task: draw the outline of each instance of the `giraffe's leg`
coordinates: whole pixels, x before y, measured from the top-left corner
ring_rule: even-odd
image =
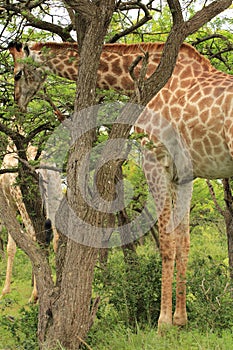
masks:
[[[57,253],[58,247],[59,235],[55,227],[53,227],[53,247],[54,253]]]
[[[145,175],[155,201],[158,220],[159,232],[159,237],[160,251],[162,259],[162,275],[161,298],[161,304],[160,315],[158,323],[159,331],[163,328],[163,325],[172,325],[172,287],[175,258],[175,247],[176,249],[174,232],[170,229],[168,230],[169,223],[171,222],[172,212],[172,193],[171,188],[172,184],[164,165],[166,165],[166,157],[167,151],[164,149],[164,157],[161,157],[160,161],[157,160],[157,155],[153,150],[145,149],[143,153],[143,166]],[[161,145],[158,149],[163,149]]]
[[[173,322],[175,325],[182,326],[187,323],[186,300],[186,273],[188,258],[190,244],[189,227],[189,211],[187,213],[182,221],[176,229],[176,263],[177,275],[176,280],[177,278],[176,291],[176,305]]]
[[[159,230],[160,250],[162,261],[162,275],[161,298],[161,303],[160,314],[158,323],[159,331],[162,329],[163,325],[172,325],[172,287],[174,270],[175,256],[175,248],[176,248],[174,232],[167,232],[167,224],[169,220],[170,214],[170,204],[168,199],[167,204],[164,209],[160,216],[158,221],[159,225]]]
[[[38,294],[36,282],[35,276],[33,276],[33,290],[31,296],[29,300],[30,303],[36,303],[38,299]]]
[[[2,291],[2,296],[6,294],[10,293],[11,277],[12,275],[13,263],[16,252],[16,245],[13,239],[9,233],[8,235],[7,254],[7,264],[6,277],[4,287]]]

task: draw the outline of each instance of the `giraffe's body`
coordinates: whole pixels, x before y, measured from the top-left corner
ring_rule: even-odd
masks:
[[[155,145],[154,149],[145,149],[144,170],[154,196],[158,212],[158,217],[160,236],[160,245],[162,260],[162,290],[161,311],[159,321],[159,325],[172,323],[172,286],[174,265],[176,261],[177,275],[176,308],[173,323],[179,325],[183,325],[187,323],[185,288],[185,279],[189,247],[189,206],[191,198],[191,180],[196,177],[213,179],[233,176],[233,77],[217,70],[211,66],[210,62],[189,45],[183,44],[180,50],[176,65],[172,76],[164,87],[149,103],[137,120],[135,130],[148,135],[142,142],[152,141]],[[41,76],[41,69],[46,68],[59,75],[72,80],[76,80],[78,65],[78,54],[76,44],[56,44],[52,43],[25,45],[11,45],[10,50],[15,60],[15,98],[20,107],[24,109],[37,90],[36,86],[27,82],[25,66],[16,59],[29,56],[42,66],[33,72],[34,80],[40,84],[43,80]],[[104,45],[98,72],[98,88],[122,90],[126,94],[130,94],[134,88],[134,83],[129,72],[129,67],[138,56],[143,56],[144,52],[149,52],[146,79],[154,72],[159,62],[164,45],[159,43],[129,45],[119,44],[110,44]],[[134,69],[135,77],[139,74],[141,62]],[[185,203],[182,208],[182,197]]]
[[[19,212],[26,232],[32,240],[36,240],[36,236],[34,228],[23,201],[22,194],[20,188],[16,183],[17,173],[12,173],[8,172],[0,176],[0,185],[7,200],[9,207],[10,205],[15,213]],[[51,219],[53,224],[55,221],[55,213],[62,196],[60,173],[44,168],[38,170],[40,178],[41,192],[47,218]],[[8,232],[7,255],[7,266],[5,282],[1,295],[9,294],[11,290],[11,279],[14,259],[16,252],[16,245],[11,235],[11,232]],[[13,146],[9,144],[7,150],[7,152],[3,159],[2,168],[5,169],[16,167],[18,166],[18,157]],[[27,151],[29,160],[34,160],[36,153],[36,147],[30,145]],[[37,291],[35,278],[34,277],[33,289],[30,300],[34,302],[37,300]],[[55,253],[57,248],[58,234],[54,226],[53,227],[54,238],[53,243]],[[50,203],[48,200],[48,190],[50,197]]]
[[[20,189],[18,185],[16,185],[16,181],[17,173],[5,173],[0,176],[0,185],[7,200],[9,207],[11,207],[15,213],[19,212],[22,218],[23,223],[26,231],[30,238],[30,239],[35,240],[35,232],[30,218],[28,214],[22,199],[22,194]],[[10,293],[11,287],[11,280],[13,265],[14,257],[16,253],[16,245],[11,235],[11,232],[8,232],[7,255],[8,255],[6,276],[4,286],[2,291],[2,295]],[[15,167],[17,167],[18,163],[17,154],[14,150],[12,146],[8,145],[7,152],[3,159],[2,168],[5,169]],[[36,285],[34,282],[34,287],[32,293],[31,300],[37,300],[37,294]]]

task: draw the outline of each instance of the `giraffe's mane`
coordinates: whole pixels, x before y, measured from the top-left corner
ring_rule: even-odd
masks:
[[[126,54],[143,53],[143,51],[147,51],[153,53],[153,52],[157,52],[162,53],[165,43],[163,42],[153,42],[145,43],[141,42],[143,43],[129,44],[123,44],[119,43],[113,44],[105,44],[103,48],[103,51],[120,53],[122,54]],[[206,66],[212,67],[210,62],[208,58],[205,57],[201,54],[191,45],[187,43],[183,43],[180,49],[180,53],[186,54],[189,58],[192,58]]]
[[[73,49],[77,50],[78,48],[77,43],[75,42],[70,43],[68,42],[57,43],[55,42],[41,42],[37,43],[33,43],[31,47],[34,50],[40,50],[44,47],[49,48],[56,51],[56,50]]]
[[[118,43],[108,44],[104,44],[103,48],[103,52],[121,53],[122,55],[127,54],[142,53],[143,51],[154,52],[158,52],[162,53],[165,43],[161,42],[151,42],[147,43],[141,42],[143,43],[130,44]],[[69,49],[77,51],[78,50],[78,46],[76,42],[69,43],[69,42],[56,43],[56,42],[47,42],[43,43],[33,43],[32,49],[36,50],[40,50],[44,47],[49,48],[52,50],[56,51]],[[197,51],[194,47],[187,43],[182,43],[180,50],[183,54],[187,54],[188,57],[194,59],[208,68],[212,67],[212,66],[208,58],[205,57]]]

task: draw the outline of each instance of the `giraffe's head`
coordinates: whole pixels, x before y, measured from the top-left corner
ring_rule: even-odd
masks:
[[[10,52],[13,57],[14,61],[14,95],[15,101],[18,105],[21,111],[26,111],[27,106],[30,101],[40,88],[46,77],[45,72],[39,67],[35,65],[27,63],[25,59],[30,57],[36,62],[35,58],[32,54],[28,45],[15,42],[11,42],[8,47]]]

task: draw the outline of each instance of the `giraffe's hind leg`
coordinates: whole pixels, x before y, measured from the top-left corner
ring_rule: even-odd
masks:
[[[29,303],[33,303],[35,304],[38,300],[38,294],[36,282],[35,276],[33,274],[33,288],[31,296],[29,300]]]
[[[7,265],[6,276],[4,285],[1,296],[6,295],[4,294],[9,294],[11,290],[11,281],[14,258],[16,253],[16,245],[13,239],[10,234],[8,234],[7,253]]]
[[[174,325],[182,326],[187,324],[186,299],[186,271],[187,267],[189,250],[190,246],[189,223],[189,211],[187,213],[175,231],[176,239],[176,268],[177,272],[176,279],[176,306],[173,321]]]
[[[143,166],[146,178],[155,201],[158,221],[160,250],[162,261],[162,275],[161,298],[161,304],[160,315],[158,323],[159,331],[168,325],[172,325],[172,286],[174,270],[175,256],[175,252],[176,246],[175,241],[174,230],[170,227],[168,231],[168,227],[171,223],[172,203],[172,198],[171,183],[166,166],[169,160],[169,154],[167,158],[167,152],[163,145],[159,145],[156,152],[153,150],[145,149],[143,153]],[[159,161],[157,157],[158,150],[160,151],[159,155],[160,159]]]

